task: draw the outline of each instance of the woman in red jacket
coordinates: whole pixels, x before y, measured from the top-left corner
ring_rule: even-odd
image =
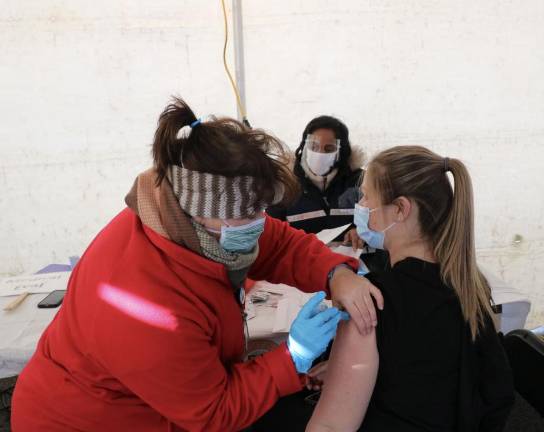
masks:
[[[267,411],[280,397],[302,389],[299,374],[307,371],[312,361],[324,351],[345,313],[334,307],[323,311],[318,306],[325,294],[318,294],[304,307],[291,327],[288,342],[256,359],[244,362],[243,284],[246,278],[294,285],[307,292],[326,291],[336,303],[344,307],[363,334],[377,322],[371,295],[382,305],[381,293],[368,282],[352,273],[358,263],[330,252],[316,237],[291,228],[287,224],[264,216],[264,209],[271,204],[292,198],[296,190],[279,141],[260,130],[251,130],[233,119],[214,119],[202,123],[182,100],[177,99],[161,114],[153,145],[154,168],[139,175],[126,198],[127,207],[96,236],[73,272],[62,308],[41,338],[35,354],[19,378],[14,395],[12,418],[13,431],[235,431],[247,427]]]

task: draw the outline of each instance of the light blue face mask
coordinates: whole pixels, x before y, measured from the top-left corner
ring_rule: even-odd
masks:
[[[260,236],[264,230],[265,222],[265,218],[263,217],[249,223],[238,226],[227,226],[223,225],[221,228],[220,243],[223,249],[229,252],[240,253],[246,253],[252,250],[256,245]]]
[[[354,222],[356,226],[357,233],[361,239],[365,241],[367,245],[376,249],[384,249],[385,232],[397,223],[394,222],[382,231],[375,231],[370,229],[368,225],[370,213],[379,209],[380,207],[372,209],[355,204],[354,213]]]

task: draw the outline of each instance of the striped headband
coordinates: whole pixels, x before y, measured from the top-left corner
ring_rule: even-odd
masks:
[[[258,199],[253,190],[254,178],[249,176],[227,177],[215,174],[194,171],[175,165],[170,165],[167,172],[167,177],[172,186],[173,192],[183,210],[190,215],[209,218],[232,219],[248,218],[265,210],[267,204]],[[276,194],[274,203],[279,202],[282,194]]]

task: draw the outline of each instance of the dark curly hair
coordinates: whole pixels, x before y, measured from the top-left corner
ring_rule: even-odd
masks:
[[[336,118],[331,116],[323,115],[313,119],[308,123],[303,132],[302,139],[295,153],[296,159],[294,171],[297,176],[304,177],[304,173],[301,164],[302,153],[305,143],[306,137],[310,134],[319,129],[328,129],[333,131],[337,139],[340,139],[340,148],[339,157],[333,168],[337,168],[340,174],[349,174],[351,171],[349,164],[349,160],[352,152],[349,137],[349,132],[347,127],[343,122]]]
[[[261,129],[251,129],[241,122],[231,118],[212,118],[193,128],[188,138],[177,138],[178,131],[184,126],[189,125],[198,119],[184,100],[176,96],[160,115],[152,149],[154,164],[157,174],[157,186],[164,180],[169,165],[181,165],[192,170],[221,175],[226,177],[249,176],[254,178],[253,191],[266,206],[273,203],[276,192],[283,190],[283,204],[293,202],[298,193],[298,184],[289,167],[289,152],[279,140]]]

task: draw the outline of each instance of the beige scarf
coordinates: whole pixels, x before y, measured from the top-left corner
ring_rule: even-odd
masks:
[[[245,278],[247,271],[258,255],[258,244],[251,252],[244,254],[232,253],[224,250],[215,237],[209,234],[205,229],[182,210],[169,182],[165,177],[160,186],[156,187],[156,173],[153,169],[149,169],[138,176],[125,199],[126,204],[139,216],[143,224],[149,227],[162,236],[198,254],[216,262],[222,263],[227,267],[229,278],[234,287],[238,288]]]

